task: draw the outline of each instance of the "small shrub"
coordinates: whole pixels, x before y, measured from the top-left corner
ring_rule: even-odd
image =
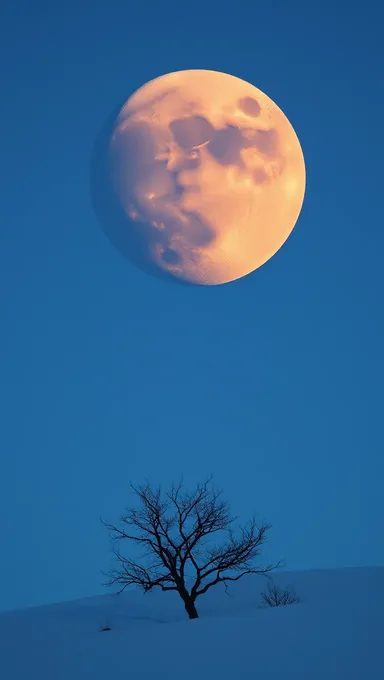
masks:
[[[110,631],[113,629],[107,624],[101,624],[100,627],[100,632],[103,632]]]
[[[284,606],[300,603],[300,599],[293,587],[280,587],[274,583],[269,585],[267,589],[261,593],[261,608]]]

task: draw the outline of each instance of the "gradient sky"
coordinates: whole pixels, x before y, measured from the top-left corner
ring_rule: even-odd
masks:
[[[211,473],[243,520],[255,511],[273,524],[266,555],[285,559],[288,569],[383,564],[383,397],[383,219],[382,215],[383,115],[382,71],[384,51],[380,44],[380,3],[370,0],[355,8],[339,0],[315,6],[308,2],[249,2],[226,11],[208,3],[134,3],[115,1],[90,3],[82,0],[71,3],[11,3],[2,15],[0,41],[2,71],[0,248],[1,308],[0,363],[1,452],[0,493],[2,528],[0,571],[0,610],[104,593],[100,571],[110,564],[108,539],[98,517],[115,520],[128,501],[128,480],[166,483],[182,474],[191,484]],[[97,136],[110,113],[138,87],[160,74],[187,68],[217,69],[244,78],[268,94],[282,108],[294,126],[303,147],[307,169],[307,190],[303,210],[293,234],[274,258],[247,278],[219,287],[187,287],[161,281],[135,268],[110,245],[95,216],[89,190],[90,157]]]

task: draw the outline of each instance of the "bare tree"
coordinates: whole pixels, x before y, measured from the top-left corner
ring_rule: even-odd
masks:
[[[256,565],[256,561],[259,556],[270,525],[264,523],[259,526],[254,518],[245,526],[234,531],[235,518],[230,514],[229,504],[221,499],[221,492],[215,491],[210,478],[191,492],[185,489],[182,482],[163,492],[160,486],[154,490],[148,482],[140,487],[131,486],[139,502],[137,509],[129,509],[122,515],[119,527],[102,521],[108,530],[115,547],[114,552],[118,565],[105,575],[109,578],[106,585],[119,585],[119,594],[128,586],[134,584],[147,592],[158,586],[162,591],[177,591],[183,601],[185,609],[190,619],[197,619],[196,599],[217,584],[238,580],[247,574],[267,574],[281,564]],[[123,541],[137,544],[143,548],[142,557],[137,561],[130,559],[121,553],[120,546]],[[216,534],[222,537],[221,544],[214,544],[211,540],[216,538]]]
[[[300,603],[300,599],[293,587],[285,587],[283,588],[278,586],[274,583],[270,583],[265,591],[261,592],[261,601],[262,599],[261,608],[283,606]]]

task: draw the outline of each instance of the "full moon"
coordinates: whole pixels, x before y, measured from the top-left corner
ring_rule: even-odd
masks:
[[[305,193],[305,162],[299,141],[291,124],[283,112],[266,94],[240,78],[219,72],[207,70],[184,70],[164,75],[149,82],[134,93],[123,106],[115,122],[109,148],[111,179],[119,202],[127,218],[127,228],[138,230],[145,243],[146,257],[160,269],[189,283],[204,285],[223,284],[243,277],[261,266],[279,250],[292,231],[300,213]]]

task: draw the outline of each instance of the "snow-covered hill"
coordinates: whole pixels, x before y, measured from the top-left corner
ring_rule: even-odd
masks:
[[[175,594],[156,592],[144,595],[136,591],[119,596],[109,595],[0,614],[0,679],[5,680],[150,680],[242,680],[254,678],[258,680],[364,680],[384,678],[384,567],[281,573],[274,575],[276,583],[293,585],[301,599],[300,604],[270,609],[259,609],[260,593],[267,581],[259,577],[248,577],[230,586],[229,595],[220,587],[211,590],[197,602],[201,618],[193,621],[187,619],[181,602]],[[111,627],[109,631],[100,632],[101,627]]]

